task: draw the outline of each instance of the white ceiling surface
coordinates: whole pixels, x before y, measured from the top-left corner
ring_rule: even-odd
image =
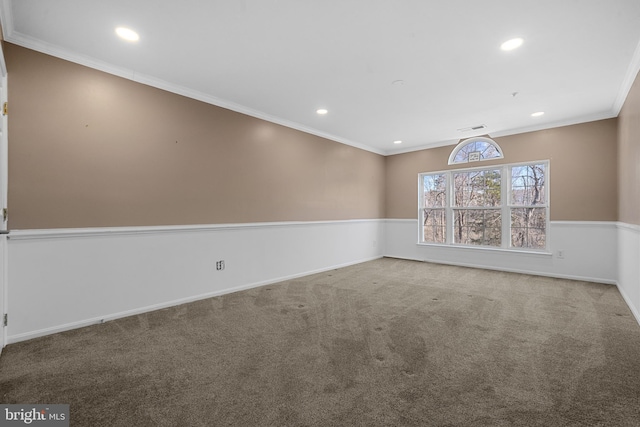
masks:
[[[389,154],[454,143],[463,138],[484,134],[498,136],[617,116],[640,66],[640,1],[636,0],[466,0],[431,1],[423,0],[133,0],[1,0],[1,19],[7,41],[135,80],[381,154]],[[115,37],[115,26],[127,26],[140,33],[140,41],[132,44]],[[500,51],[501,42],[521,36],[525,44],[513,52]],[[487,128],[474,133],[457,130],[485,123]],[[324,117],[316,114],[318,107],[330,110]],[[531,118],[536,111],[545,111],[543,117]]]

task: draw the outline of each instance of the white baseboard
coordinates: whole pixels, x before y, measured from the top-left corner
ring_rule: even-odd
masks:
[[[618,288],[623,298],[640,325],[640,226],[622,223],[618,223]]]
[[[549,247],[546,252],[538,252],[511,250],[489,250],[478,248],[441,245],[418,245],[418,220],[386,220],[385,256],[478,268],[491,269],[519,273],[611,284],[617,283],[617,224],[613,222],[552,221],[549,236]],[[557,258],[557,250],[563,250],[564,258]]]
[[[11,231],[8,246],[8,305],[9,325],[6,329],[6,343],[12,343],[88,325],[320,272],[378,258],[384,256],[577,280],[617,284],[624,299],[640,324],[640,227],[623,224],[602,222],[551,222],[551,248],[547,254],[507,251],[488,251],[451,247],[427,247],[417,244],[417,220],[354,220],[336,221],[215,225],[204,226]],[[226,270],[215,271],[216,260],[225,260]],[[552,255],[559,249],[565,252],[564,260]]]
[[[8,344],[32,339],[44,336],[102,323],[126,317],[132,316],[196,301],[241,291],[259,287],[294,279],[335,269],[349,266],[382,258],[382,256],[376,256],[370,258],[346,263],[316,270],[249,284],[236,287],[166,302],[165,303],[146,306],[131,310],[114,313],[102,316],[47,328],[11,336]]]
[[[9,324],[7,328],[7,343],[13,343],[53,333],[263,285],[380,258],[384,244],[384,220],[336,221],[173,227],[62,230],[11,231],[9,243]],[[225,270],[216,271],[217,260],[225,260]]]
[[[618,284],[617,285],[618,289],[625,302],[639,325],[640,325],[640,312],[636,306],[634,302],[628,295],[624,288]]]
[[[422,262],[426,262],[463,267],[497,271],[538,276],[587,282],[600,283],[611,285],[617,285],[616,281],[607,279],[595,278],[584,276],[562,274],[546,273],[534,270],[520,269],[514,269],[506,267],[497,267],[471,263],[447,261],[424,259],[422,260],[407,258],[388,256],[387,257],[392,258],[403,259]]]

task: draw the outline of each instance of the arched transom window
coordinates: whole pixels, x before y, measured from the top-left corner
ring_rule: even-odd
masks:
[[[466,163],[485,160],[495,159],[499,159],[504,157],[501,149],[497,143],[490,138],[482,137],[473,137],[460,142],[453,150],[449,158],[448,164],[453,164]]]

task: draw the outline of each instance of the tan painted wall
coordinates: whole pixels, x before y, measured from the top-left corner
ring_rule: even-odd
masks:
[[[453,146],[449,146],[385,157],[146,86],[7,43],[3,44],[9,71],[10,118],[9,177],[10,229],[229,223],[368,218],[417,218],[417,173],[448,169],[447,160]],[[551,220],[618,221],[618,154],[620,163],[620,220],[640,225],[640,193],[637,189],[640,159],[640,84],[636,82],[620,116],[620,137],[617,145],[618,119],[613,119],[498,138],[506,159],[482,164],[550,159],[551,163]]]
[[[617,221],[617,118],[600,121],[502,137],[493,139],[502,147],[505,158],[501,160],[476,163],[467,166],[475,166],[543,160],[550,160],[550,220],[595,221]],[[455,145],[390,156],[386,157],[387,169],[386,187],[387,197],[386,218],[417,218],[418,173],[451,169],[461,166],[447,166],[448,158]]]
[[[627,97],[619,116],[619,130],[618,134],[619,154],[619,191],[620,195],[619,206],[619,221],[640,226],[640,75],[638,75]]]
[[[385,157],[127,80],[10,44],[4,43],[9,73],[10,116],[9,187],[10,229],[22,229],[100,227],[355,219],[384,217]]]

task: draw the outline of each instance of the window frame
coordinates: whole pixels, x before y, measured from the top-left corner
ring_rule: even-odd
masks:
[[[440,171],[424,172],[418,174],[418,245],[425,246],[452,247],[456,248],[475,249],[485,251],[503,251],[542,254],[551,254],[550,221],[550,179],[551,173],[550,160],[538,160],[532,161],[487,165],[463,168],[454,168]],[[501,188],[500,207],[502,225],[501,246],[478,245],[454,243],[454,210],[462,207],[454,206],[454,182],[453,177],[455,173],[493,170],[500,169],[501,177]],[[513,247],[511,238],[512,220],[511,215],[512,209],[526,208],[530,205],[519,205],[513,204],[511,195],[512,185],[512,168],[544,164],[544,189],[545,201],[535,207],[545,209],[545,248]],[[424,241],[423,211],[430,208],[424,205],[424,176],[444,175],[446,180],[445,233],[445,243],[429,242]],[[478,207],[478,209],[486,209],[486,207]]]
[[[456,242],[456,229],[457,211],[466,211],[468,215],[472,211],[499,211],[501,223],[503,217],[502,206],[504,201],[502,188],[504,184],[503,175],[503,168],[499,164],[494,166],[470,168],[465,170],[454,170],[450,171],[450,184],[447,189],[451,195],[450,204],[452,218],[451,229],[451,243],[455,245],[468,246],[474,247],[478,246],[483,247],[502,247],[502,243],[500,246],[494,246],[482,244],[473,244]],[[483,182],[487,172],[498,172],[500,176],[500,199],[498,205],[488,205],[484,203],[480,205],[466,205],[463,193],[463,199],[459,205],[455,200],[456,194],[455,190],[456,184],[456,175],[466,175],[471,179],[476,178],[469,176],[477,172],[483,176]],[[483,185],[482,194],[485,194]],[[483,236],[486,229],[486,226],[483,230]],[[501,232],[501,244],[503,237]],[[464,228],[470,228],[470,225]],[[465,192],[466,188],[462,191]]]
[[[503,151],[497,142],[490,138],[486,137],[471,137],[473,138],[468,138],[458,143],[451,153],[448,160],[448,165],[462,165],[476,162],[497,160],[504,159],[504,155]],[[467,158],[467,161],[462,161],[456,162],[455,159],[460,151],[469,145],[478,141],[484,142],[490,145],[495,149],[498,154],[498,156],[487,158],[480,158],[472,160]]]

